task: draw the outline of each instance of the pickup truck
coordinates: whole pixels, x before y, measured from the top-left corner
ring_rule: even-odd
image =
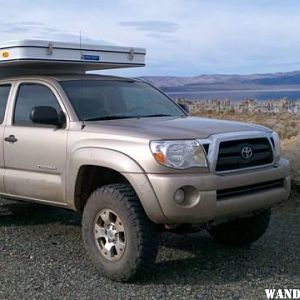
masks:
[[[82,232],[84,244],[89,255],[101,274],[118,281],[130,281],[146,271],[154,263],[158,248],[159,233],[163,230],[185,233],[206,229],[216,242],[234,246],[248,245],[261,237],[267,229],[270,219],[271,207],[286,199],[290,191],[289,162],[280,156],[280,142],[277,134],[268,128],[251,124],[194,117],[189,116],[184,107],[177,104],[162,92],[146,82],[136,79],[86,74],[14,76],[0,79],[0,132],[2,139],[0,146],[0,197],[53,205],[77,211],[82,217]]]

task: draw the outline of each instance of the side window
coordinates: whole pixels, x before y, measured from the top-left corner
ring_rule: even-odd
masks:
[[[1,86],[0,87],[0,123],[2,123],[4,118],[4,116],[6,109],[7,102],[10,90],[11,89],[11,85],[3,85]]]
[[[61,110],[58,102],[55,95],[53,93],[49,88],[43,85],[39,84],[24,84],[20,85],[16,101],[14,115],[13,123],[16,125],[31,126],[38,126],[32,122],[30,118],[31,113],[33,108],[37,106],[49,106],[55,108],[58,112]]]

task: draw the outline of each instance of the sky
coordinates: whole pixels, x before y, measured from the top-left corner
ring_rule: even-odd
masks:
[[[146,68],[139,68],[123,70],[114,70],[113,74],[131,76],[149,75],[172,76],[194,76],[202,74],[244,74],[282,72],[300,70],[300,0],[153,0],[149,1],[141,0],[87,0],[83,1],[73,0],[32,0],[28,1],[20,0],[0,0],[0,41],[24,39],[37,39],[79,42],[79,36],[81,31],[83,42],[90,43],[142,47],[147,49]]]

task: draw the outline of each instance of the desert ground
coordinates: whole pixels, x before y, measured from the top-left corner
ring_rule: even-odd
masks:
[[[166,233],[161,234],[160,241],[161,246],[155,265],[135,283],[127,284],[113,282],[100,276],[88,258],[82,245],[80,221],[79,216],[72,212],[56,208],[25,203],[0,200],[0,300],[31,299],[104,299],[187,299],[266,299],[265,288],[298,288],[300,284],[300,241],[299,237],[300,227],[300,207],[290,200],[284,205],[273,210],[271,224],[266,234],[250,247],[236,248],[222,246],[213,242],[205,232],[181,235]]]

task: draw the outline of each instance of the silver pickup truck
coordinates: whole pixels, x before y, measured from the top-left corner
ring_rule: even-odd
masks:
[[[82,215],[82,231],[84,243],[89,255],[101,273],[115,280],[130,281],[154,263],[158,247],[158,233],[163,230],[186,233],[201,229],[207,230],[215,241],[223,244],[241,246],[249,244],[261,237],[268,227],[272,207],[288,197],[290,190],[289,163],[280,157],[280,142],[277,134],[268,128],[250,124],[193,117],[189,117],[183,106],[177,105],[163,93],[143,81],[109,76],[72,74],[68,75],[28,76],[5,78],[0,81],[0,132],[2,139],[0,146],[0,193],[2,197],[54,205],[74,210]]]

